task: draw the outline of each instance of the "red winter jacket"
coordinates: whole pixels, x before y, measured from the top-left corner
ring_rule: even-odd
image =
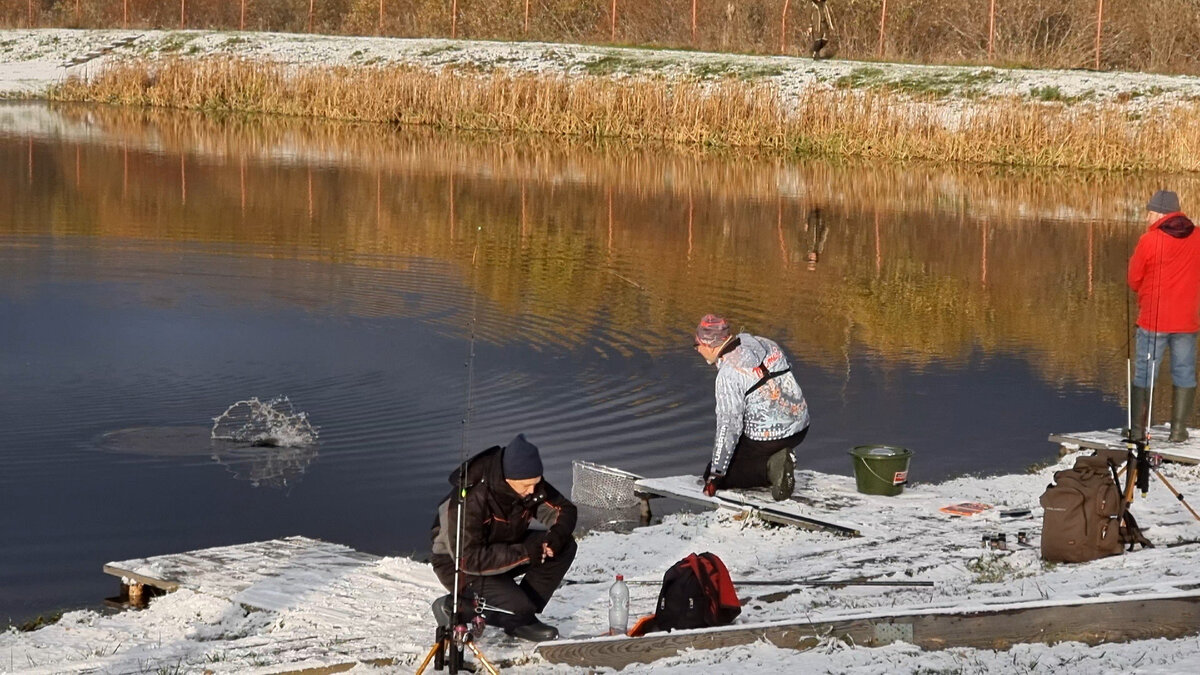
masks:
[[[1137,294],[1140,309],[1136,325],[1151,332],[1184,333],[1200,331],[1200,235],[1195,235],[1195,226],[1182,212],[1176,212],[1164,216],[1152,224],[1139,240],[1128,266],[1128,284]]]

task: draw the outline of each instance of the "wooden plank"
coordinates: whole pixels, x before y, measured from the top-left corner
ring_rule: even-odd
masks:
[[[167,592],[173,592],[179,588],[178,582],[168,580],[160,579],[145,575],[118,567],[116,563],[111,563],[103,565],[103,572],[107,574],[125,579],[131,579],[140,583],[158,588]]]
[[[676,485],[681,477],[670,477],[662,479],[641,479],[635,485],[637,492],[648,493],[710,508],[723,508],[739,511],[748,511],[766,521],[799,527],[809,530],[827,532],[843,536],[861,536],[860,528],[834,522],[813,515],[794,501],[787,501],[769,505],[745,497],[734,491],[719,491],[716,497],[708,497],[698,490],[683,489]]]
[[[1189,440],[1181,443],[1172,443],[1167,440],[1170,432],[1169,427],[1162,425],[1151,427],[1149,431],[1151,451],[1170,461],[1188,464],[1200,464],[1200,430],[1189,428]],[[1125,445],[1121,428],[1069,433],[1058,433],[1050,434],[1048,440],[1061,445],[1068,445],[1091,449],[1106,449],[1125,450]]]
[[[800,650],[811,649],[829,636],[863,646],[880,646],[895,641],[899,636],[927,650],[961,647],[1004,650],[1017,643],[1079,641],[1090,645],[1153,638],[1176,638],[1200,633],[1200,592],[1183,593],[1061,602],[1044,601],[995,607],[898,611],[813,621],[750,625],[655,634],[639,638],[605,638],[559,641],[540,644],[536,649],[547,661],[575,666],[622,668],[633,663],[647,663],[676,654],[685,649],[715,649],[766,640],[780,647]]]

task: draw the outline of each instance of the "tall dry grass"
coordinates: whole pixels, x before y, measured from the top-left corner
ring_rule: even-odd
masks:
[[[468,130],[548,134],[684,144],[708,148],[758,148],[781,153],[897,160],[914,159],[1022,166],[1118,170],[1141,169],[1181,172],[1200,171],[1200,120],[1191,104],[1133,113],[1120,105],[1050,104],[1006,100],[981,102],[961,109],[881,91],[814,90],[788,102],[771,85],[730,80],[711,82],[550,77],[501,73],[486,75],[449,71],[433,72],[407,67],[365,68],[330,67],[288,71],[284,66],[212,58],[121,63],[89,81],[70,79],[50,92],[53,99],[316,117]]]
[[[619,0],[614,41],[610,0],[530,0],[527,27],[524,0],[385,0],[381,17],[379,0],[314,0],[310,19],[310,0],[245,0],[245,29],[407,37],[448,37],[453,33],[462,38],[632,44],[757,53],[778,53],[786,42],[788,53],[806,53],[812,17],[809,0],[695,0],[696,30],[692,29],[693,0]],[[829,0],[836,26],[832,48],[839,57],[895,59],[928,62],[1017,64],[1038,67],[1092,67],[1095,55],[1097,0],[1001,0],[995,3],[993,51],[989,53],[989,0],[889,0],[882,55],[878,52],[882,0]],[[1109,0],[1106,5],[1100,62],[1104,68],[1200,74],[1200,49],[1195,48],[1200,6],[1196,0]],[[122,0],[20,0],[0,3],[0,26],[21,27],[32,25],[119,28],[126,22]],[[243,24],[242,5],[238,0],[186,0],[186,27],[236,29]],[[130,28],[175,28],[180,26],[180,1],[128,0]]]

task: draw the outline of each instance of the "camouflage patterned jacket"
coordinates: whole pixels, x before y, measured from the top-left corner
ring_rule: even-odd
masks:
[[[789,369],[790,365],[778,344],[765,338],[743,333],[736,336],[733,349],[725,352],[717,361],[718,372],[715,383],[716,415],[716,431],[712,455],[712,472],[719,475],[726,474],[736,444],[742,434],[754,440],[776,440],[798,433],[809,425],[810,419],[808,407],[800,387],[791,372],[773,376],[769,375]]]

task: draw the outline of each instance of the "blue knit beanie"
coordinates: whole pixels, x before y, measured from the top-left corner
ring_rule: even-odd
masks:
[[[523,480],[543,476],[543,467],[537,446],[529,442],[523,434],[518,434],[504,449],[502,457],[502,466],[505,478],[513,480]]]

